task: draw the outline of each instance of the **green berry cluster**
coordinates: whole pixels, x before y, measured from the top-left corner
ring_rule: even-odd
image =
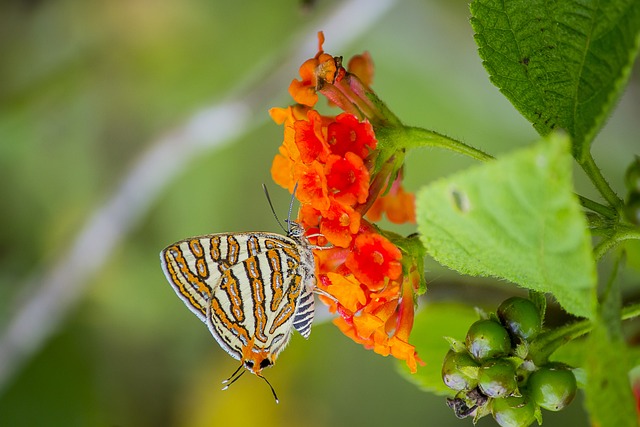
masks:
[[[629,221],[637,225],[640,225],[640,157],[636,156],[635,160],[631,164],[628,168],[625,175],[625,183],[628,193],[627,200],[625,206],[625,215]]]
[[[536,421],[542,423],[541,408],[552,411],[559,411],[571,403],[577,392],[576,379],[571,369],[566,365],[550,362],[538,367],[532,361],[529,352],[529,346],[542,330],[542,317],[536,305],[528,299],[513,296],[502,303],[495,314],[485,316],[471,325],[463,342],[450,338],[451,349],[445,358],[442,369],[442,379],[449,388],[457,392],[456,397],[447,399],[447,403],[459,418],[474,415],[474,421],[491,413],[499,425],[525,427]]]

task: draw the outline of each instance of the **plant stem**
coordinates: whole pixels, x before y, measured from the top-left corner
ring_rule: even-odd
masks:
[[[635,317],[640,316],[640,303],[636,303],[622,308],[621,313],[621,319],[623,320],[627,320]]]
[[[613,190],[608,183],[602,174],[601,170],[597,166],[589,150],[585,150],[582,155],[577,160],[580,165],[594,185],[611,207],[618,211],[620,211],[623,207],[623,202]]]
[[[531,343],[530,354],[536,354],[538,359],[534,360],[535,364],[545,363],[549,356],[557,349],[564,344],[589,333],[593,329],[593,324],[591,320],[586,319],[549,331],[540,335]],[[640,316],[640,303],[635,303],[622,308],[621,313],[621,320],[626,320]]]
[[[618,215],[615,209],[613,209],[608,206],[602,204],[580,195],[576,195],[579,199],[582,206],[609,219],[615,219]]]
[[[640,229],[634,227],[620,226],[613,234],[605,238],[596,245],[593,251],[595,260],[598,261],[611,249],[624,240],[636,239],[640,240]]]
[[[463,142],[456,140],[436,132],[417,127],[410,127],[408,126],[403,128],[408,146],[417,147],[435,147],[442,148],[468,156],[477,160],[484,161],[494,160],[494,157],[480,150],[463,143]]]
[[[494,157],[462,142],[436,132],[422,128],[406,126],[402,129],[407,142],[406,147],[435,147],[447,149],[473,158],[482,161],[486,161],[495,159]],[[577,195],[583,207],[584,207],[603,216],[608,219],[616,219],[618,215],[617,209],[622,207],[623,202],[610,187],[595,164],[589,151],[585,156],[584,161],[580,163],[584,170],[613,208],[590,199],[584,196]]]

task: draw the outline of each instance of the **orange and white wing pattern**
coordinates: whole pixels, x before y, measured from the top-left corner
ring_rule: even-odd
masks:
[[[266,367],[271,366],[289,341],[293,329],[298,330],[306,339],[309,335],[314,313],[313,290],[315,286],[314,261],[308,241],[296,227],[290,237],[265,232],[207,235],[184,240],[169,246],[161,252],[162,265],[166,276],[178,295],[195,315],[206,323],[219,344],[233,357],[240,360],[246,368],[256,374]]]
[[[202,321],[206,323],[206,314],[213,288],[220,280],[223,273],[231,267],[250,255],[240,243],[243,239],[243,234],[234,235],[228,234],[211,234],[187,239],[174,243],[163,250],[160,255],[162,267],[166,277],[178,295],[192,312]]]

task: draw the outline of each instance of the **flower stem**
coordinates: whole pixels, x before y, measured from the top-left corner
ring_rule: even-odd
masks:
[[[456,140],[436,132],[417,127],[412,127],[408,126],[403,128],[406,143],[405,147],[435,147],[447,149],[470,157],[482,161],[494,160],[494,157],[480,150],[463,143],[463,142]]]
[[[582,156],[576,159],[579,164],[585,172],[596,188],[600,192],[604,199],[608,202],[610,206],[620,212],[623,207],[624,203],[610,186],[602,174],[601,170],[597,166],[589,150],[585,150]]]

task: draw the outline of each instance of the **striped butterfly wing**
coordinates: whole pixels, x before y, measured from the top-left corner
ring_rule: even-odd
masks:
[[[232,266],[252,255],[249,246],[243,243],[246,239],[243,234],[234,235],[226,234],[211,234],[183,240],[170,245],[160,253],[161,262],[164,273],[169,282],[177,294],[191,311],[202,321],[206,323],[206,314],[213,288],[220,282],[222,274]]]
[[[257,370],[265,359],[271,364],[288,342],[293,328],[297,329],[305,338],[309,335],[314,313],[313,289],[315,282],[313,256],[306,240],[300,240],[270,233],[239,233],[202,236],[175,243],[164,250],[161,254],[165,274],[177,293],[196,316],[205,322],[220,345],[232,356],[243,361],[250,360]]]
[[[219,286],[213,289],[207,321],[210,331],[225,350],[235,358],[243,361],[257,359],[257,366],[264,358],[271,358],[271,363],[288,342],[292,331],[297,307],[303,288],[303,278],[298,269],[298,261],[279,249],[272,249],[246,259],[230,268],[223,276]]]

